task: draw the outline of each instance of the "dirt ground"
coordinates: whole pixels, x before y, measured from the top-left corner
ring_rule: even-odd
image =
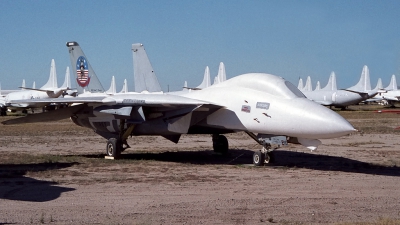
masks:
[[[68,120],[52,123],[0,126],[0,224],[193,224],[339,224],[388,220],[399,224],[400,214],[400,152],[399,143],[400,131],[393,128],[400,126],[400,115],[375,113],[370,111],[339,112],[361,132],[336,139],[324,140],[317,151],[312,152],[301,146],[291,144],[275,151],[275,163],[261,167],[251,165],[253,152],[261,148],[245,133],[227,134],[231,152],[226,156],[215,154],[212,150],[212,144],[210,135],[184,135],[177,145],[161,137],[133,137],[127,140],[132,147],[123,153],[123,160],[104,160],[106,141],[88,129],[78,127]]]

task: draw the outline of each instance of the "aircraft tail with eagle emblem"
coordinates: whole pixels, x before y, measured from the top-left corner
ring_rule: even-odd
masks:
[[[77,89],[79,95],[86,92],[95,93],[104,93],[105,91],[101,83],[88,61],[82,50],[77,42],[67,42],[66,45],[68,48],[72,67],[72,71],[74,71],[75,76],[75,80],[77,84]]]

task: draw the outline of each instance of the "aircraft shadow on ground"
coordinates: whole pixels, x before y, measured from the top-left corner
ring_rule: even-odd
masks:
[[[347,158],[334,156],[322,155],[311,153],[295,152],[282,150],[274,151],[275,162],[272,166],[282,166],[290,168],[303,168],[315,170],[328,171],[348,172],[353,173],[358,173],[375,175],[392,176],[400,176],[400,168],[395,166],[392,167],[379,165],[374,164]]]
[[[400,168],[395,166],[391,167],[383,166],[342,157],[315,154],[313,153],[296,152],[285,150],[277,150],[273,152],[274,159],[274,163],[265,165],[271,168],[277,167],[298,168],[302,168],[325,171],[332,171],[356,173],[390,176],[400,176]],[[231,149],[227,155],[223,155],[214,153],[213,150],[193,151],[184,151],[153,153],[136,153],[122,154],[122,159],[127,160],[151,160],[172,162],[198,164],[201,165],[210,165],[221,164],[236,165],[251,164],[254,151],[241,149]],[[82,157],[95,158],[104,158],[104,155],[85,155]]]
[[[60,197],[61,193],[76,190],[73,188],[68,188],[57,186],[58,182],[54,182],[39,180],[25,176],[27,172],[34,172],[52,170],[70,167],[78,163],[38,163],[36,164],[0,164],[0,199],[4,199],[21,201],[40,202],[44,202],[54,200]]]

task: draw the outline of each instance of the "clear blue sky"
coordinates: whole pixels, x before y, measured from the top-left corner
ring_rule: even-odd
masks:
[[[179,90],[186,79],[189,86],[196,86],[201,83],[205,67],[209,65],[212,77],[217,75],[219,62],[225,63],[228,78],[249,72],[263,72],[278,75],[297,85],[299,77],[311,76],[314,86],[318,79],[325,86],[331,71],[335,71],[339,88],[350,87],[358,81],[363,65],[369,65],[372,86],[375,87],[378,77],[382,78],[384,86],[388,85],[391,75],[395,74],[399,83],[400,61],[400,1],[394,0],[372,1],[368,0],[300,1],[264,1],[215,0],[189,1],[179,0],[163,1],[39,1],[1,0],[0,5],[1,50],[0,55],[0,81],[3,89],[14,89],[21,85],[22,79],[26,79],[27,86],[31,86],[34,80],[37,87],[44,85],[48,78],[51,59],[55,58],[59,85],[63,82],[66,67],[71,65],[65,42],[77,40],[104,86],[108,90],[112,74],[116,77],[118,92],[122,86],[123,79],[128,79],[129,89],[133,92],[133,69],[131,43],[143,43],[163,89]]]

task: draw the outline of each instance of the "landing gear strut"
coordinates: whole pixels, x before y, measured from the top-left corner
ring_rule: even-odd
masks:
[[[287,138],[284,136],[277,136],[260,134],[256,135],[250,132],[246,132],[249,136],[253,138],[256,142],[262,145],[262,149],[259,151],[254,152],[253,157],[253,164],[256,166],[261,166],[265,164],[273,163],[274,161],[274,157],[273,150],[277,149],[283,145],[287,145]]]
[[[125,128],[125,120],[121,118],[120,123],[120,127],[119,125],[120,130],[119,134],[117,138],[111,138],[107,141],[106,150],[106,154],[107,156],[116,158],[119,157],[124,150],[131,147],[127,144],[127,140],[128,136],[132,133],[134,126],[133,124],[131,125],[127,128]]]
[[[218,153],[226,154],[228,152],[229,146],[227,138],[223,135],[215,134],[212,135],[213,147],[214,151]]]
[[[271,149],[271,145],[265,144],[260,151],[258,151],[254,152],[253,157],[253,164],[257,166],[261,166],[265,164],[273,163],[274,161],[273,153]]]

